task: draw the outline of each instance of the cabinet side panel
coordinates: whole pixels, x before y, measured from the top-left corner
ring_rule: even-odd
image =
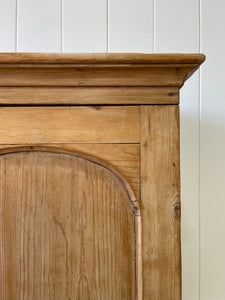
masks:
[[[150,300],[177,300],[181,299],[181,264],[180,241],[180,190],[179,167],[179,106],[141,106],[140,114],[141,130],[141,190],[143,230],[143,298]]]
[[[200,113],[199,108],[200,104],[199,95],[199,74],[198,72],[185,83],[180,92],[180,120],[181,168],[181,196],[182,206],[181,233],[182,255],[182,292],[183,300],[199,300],[199,158],[199,131]],[[167,1],[161,0],[157,0],[155,14],[155,49],[156,53],[194,53],[203,52],[200,49],[200,20],[202,19],[200,9],[201,1],[191,0],[187,1],[173,0]],[[213,7],[216,7],[215,1],[210,1]],[[216,29],[218,38],[221,36]],[[212,27],[210,20],[210,32]],[[214,99],[218,97],[213,94]],[[212,15],[210,8],[210,16]],[[208,56],[207,58],[207,66],[208,64]],[[206,4],[206,1],[201,2]]]

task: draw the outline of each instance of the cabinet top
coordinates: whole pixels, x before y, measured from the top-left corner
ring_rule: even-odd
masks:
[[[205,60],[205,56],[202,54],[155,54],[133,53],[0,53],[0,64],[201,64]]]
[[[206,57],[202,54],[150,54],[128,53],[81,53],[73,54],[67,53],[63,54],[55,53],[0,53],[0,104],[8,104],[57,105],[118,105],[132,104],[136,105],[141,104],[179,104],[179,90],[187,79],[197,70]]]

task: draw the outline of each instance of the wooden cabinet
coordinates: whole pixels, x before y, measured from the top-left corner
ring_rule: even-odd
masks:
[[[179,90],[183,83],[204,60],[204,55],[172,54],[167,55],[145,54],[0,54],[0,249],[0,300],[181,300],[180,212],[179,151]]]

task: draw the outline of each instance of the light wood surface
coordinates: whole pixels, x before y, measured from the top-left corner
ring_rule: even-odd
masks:
[[[135,106],[123,107],[102,106],[92,107],[2,107],[0,111],[0,121],[1,127],[0,144],[12,144],[65,143],[139,143],[139,108]]]
[[[180,172],[181,178],[181,209],[182,213],[181,224],[182,263],[182,300],[210,300],[199,294],[199,279],[200,275],[199,270],[199,227],[200,223],[199,216],[200,211],[199,198],[200,191],[199,188],[200,151],[199,146],[200,137],[201,107],[205,105],[205,98],[200,91],[200,81],[203,79],[198,71],[182,88],[180,92],[180,142],[181,168]],[[201,22],[205,18],[202,13],[202,7],[201,3],[195,0],[184,1],[176,0],[171,1],[157,0],[155,15],[155,52],[193,52],[198,53],[202,46],[202,34],[204,30]],[[216,34],[220,39],[220,35],[213,25],[213,30],[218,33]],[[209,86],[214,86],[209,79]],[[211,31],[207,30],[207,34],[211,35]],[[208,66],[208,58],[204,64]],[[208,17],[207,22],[211,23]],[[216,13],[215,18],[219,18]],[[201,33],[198,31],[201,27]],[[214,94],[213,99],[217,97]],[[207,53],[208,57],[208,51],[203,50]],[[207,89],[204,86],[203,90]],[[212,299],[217,298],[212,296]],[[218,76],[218,69],[216,73]]]
[[[199,66],[199,64],[184,64],[180,63],[172,64],[165,64],[161,63],[157,64],[97,64],[82,64],[80,63],[75,65],[71,64],[56,64],[52,65],[48,64],[29,64],[25,65],[5,64],[0,64],[0,86],[84,86],[155,86],[181,87],[190,74],[196,70]]]
[[[138,211],[133,209],[129,192],[119,179],[109,170],[89,160],[65,153],[61,150],[51,153],[49,149],[36,148],[30,149],[22,148],[15,150],[2,150],[0,158],[1,188],[1,224],[0,228],[1,248],[0,264],[1,268],[0,291],[2,299],[26,300],[35,299],[84,299],[135,299],[136,287],[135,266],[135,248],[134,215]]]
[[[141,106],[140,115],[141,133],[141,187],[142,221],[143,263],[143,299],[160,300],[181,300],[181,270],[180,235],[180,194],[179,171],[179,110],[178,106]]]
[[[115,168],[127,181],[131,187],[134,192],[136,200],[140,200],[140,157],[139,144],[56,144],[50,143],[52,144],[45,144],[42,146],[49,147],[56,147],[61,149],[70,150],[84,154],[90,155],[107,163]],[[10,148],[14,148],[15,145],[0,145],[0,149]],[[16,146],[22,147],[22,144]]]
[[[1,54],[0,59],[0,101],[10,106],[2,106],[0,112],[0,158],[2,223],[1,236],[3,248],[0,264],[3,271],[2,288],[2,297],[8,300],[19,294],[18,300],[51,299],[89,299],[181,300],[181,292],[179,144],[179,105],[179,93],[179,89],[187,78],[196,70],[204,59],[203,55],[169,55],[109,54],[66,55],[52,54],[19,54],[15,55]],[[48,235],[48,242],[37,248],[39,236],[43,242]],[[17,271],[13,273],[12,266],[15,262]],[[165,105],[139,105],[152,103]],[[9,219],[14,220],[9,227]]]
[[[19,53],[15,54],[3,53],[0,56],[0,87],[10,88],[7,90],[1,90],[0,97],[0,103],[15,104],[43,104],[43,102],[54,104],[173,104],[178,103],[177,92],[187,78],[198,69],[199,65],[204,61],[204,55],[196,54],[184,54],[180,55],[168,54],[117,54],[113,53],[109,54],[100,53],[92,54],[58,54]],[[30,91],[33,87],[37,88],[31,93]],[[7,92],[7,96],[2,93]],[[29,89],[20,89],[25,87]]]
[[[93,88],[87,87],[0,87],[0,104],[34,104],[39,105],[62,104],[73,105],[77,104],[94,105],[113,104],[117,105],[124,104],[179,104],[179,89],[176,87],[91,87]]]
[[[0,86],[174,86],[181,87],[190,74],[196,70],[199,66],[199,64],[166,64],[161,63],[157,64],[123,64],[119,65],[109,64],[97,64],[93,65],[83,64],[72,65],[60,64],[49,65],[33,64],[22,65],[8,64],[0,64]]]
[[[85,154],[91,155],[112,165],[125,178],[130,185],[135,195],[136,200],[139,200],[140,196],[140,157],[139,144],[63,144],[57,145],[53,145],[59,147],[63,149],[78,151]]]
[[[162,63],[167,64],[199,64],[203,62],[206,57],[202,54],[172,54],[174,53],[166,54],[154,54],[132,53],[62,53],[0,53],[0,63],[15,64],[78,64],[82,63],[83,64],[135,64],[158,64]]]

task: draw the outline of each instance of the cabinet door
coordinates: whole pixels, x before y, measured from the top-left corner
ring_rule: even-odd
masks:
[[[9,300],[75,300],[127,300],[134,299],[157,300],[177,300],[181,299],[180,252],[180,199],[179,176],[179,107],[175,105],[136,106],[28,107],[2,107],[0,111],[0,279],[0,299]]]
[[[27,147],[2,150],[0,157],[0,246],[1,250],[0,261],[1,276],[0,281],[0,298],[10,300],[33,300],[40,299],[53,300],[121,299],[136,299],[136,245],[137,231],[136,216],[139,209],[134,201],[133,194],[124,180],[116,171],[90,156],[55,148],[37,147]]]

